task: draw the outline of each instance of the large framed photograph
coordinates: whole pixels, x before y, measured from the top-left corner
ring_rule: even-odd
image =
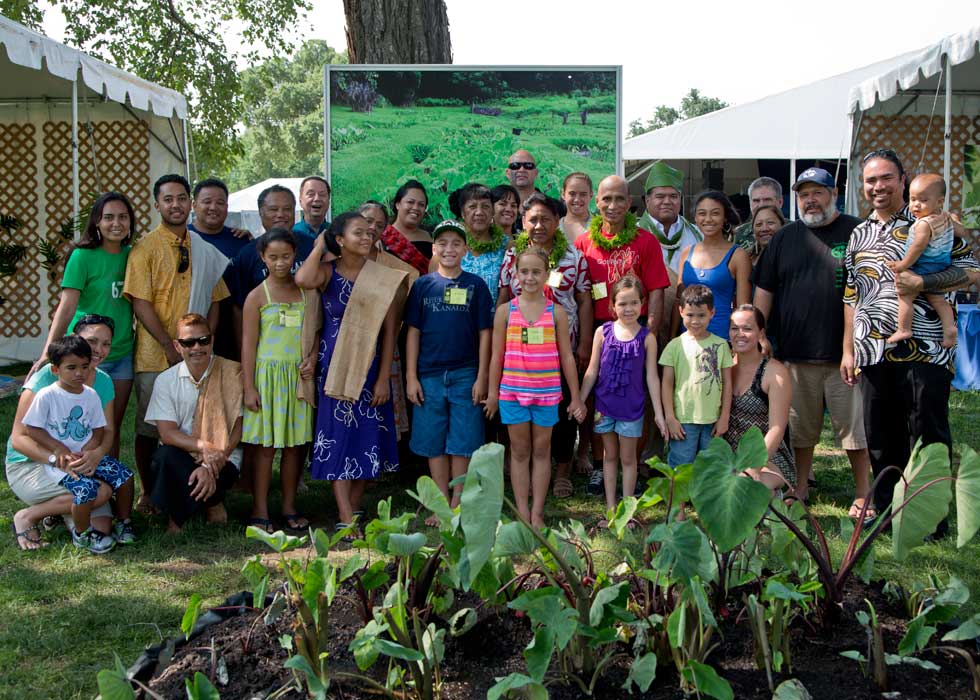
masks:
[[[505,171],[509,156],[520,148],[531,152],[538,165],[537,189],[558,198],[565,175],[577,171],[587,172],[596,184],[601,177],[621,172],[621,67],[506,67],[331,65],[325,66],[325,167],[333,190],[332,215],[349,210],[372,198],[389,205],[399,185],[412,178],[424,184],[429,196],[426,227],[452,216],[447,203],[447,194],[469,182],[480,182],[490,187],[506,183]]]

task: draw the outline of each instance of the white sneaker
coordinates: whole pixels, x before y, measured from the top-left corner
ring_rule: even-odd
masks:
[[[114,538],[90,527],[80,534],[73,527],[71,532],[74,545],[78,548],[85,549],[94,554],[103,554],[109,552],[114,548],[116,543]]]

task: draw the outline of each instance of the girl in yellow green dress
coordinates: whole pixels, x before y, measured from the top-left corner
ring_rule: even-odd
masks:
[[[257,240],[258,252],[269,271],[268,278],[247,296],[243,309],[242,369],[245,407],[242,441],[253,445],[253,505],[250,523],[271,532],[275,529],[269,517],[268,498],[274,453],[281,449],[282,516],[288,529],[301,530],[309,527],[309,521],[296,509],[295,496],[308,444],[312,437],[312,408],[297,397],[298,379],[312,377],[315,365],[315,353],[303,358],[301,338],[305,304],[303,292],[295,283],[291,272],[297,245],[295,234],[285,229],[272,229]]]

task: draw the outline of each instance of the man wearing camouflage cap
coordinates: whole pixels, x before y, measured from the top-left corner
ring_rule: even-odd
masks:
[[[698,228],[680,215],[683,174],[662,161],[657,161],[651,167],[645,182],[645,211],[639,220],[640,227],[649,231],[658,239],[664,256],[664,263],[675,275],[679,273],[678,266],[680,258],[680,251],[701,241],[703,237]]]

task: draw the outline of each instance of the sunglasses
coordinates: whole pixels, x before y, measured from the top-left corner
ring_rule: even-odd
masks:
[[[186,272],[189,266],[189,252],[187,246],[181,246],[178,248],[179,252],[179,264],[177,270],[177,272],[181,274]]]
[[[212,335],[209,334],[194,338],[178,338],[177,341],[181,346],[188,349],[198,345],[205,347],[210,345],[212,341]]]
[[[536,163],[528,161],[509,162],[508,169],[515,171],[519,170],[522,168],[526,170],[531,170],[536,169]]]
[[[882,148],[880,149],[876,149],[869,152],[862,158],[862,164],[866,164],[870,160],[876,158],[883,158],[895,162],[899,162],[899,158],[897,153],[893,149]]]

